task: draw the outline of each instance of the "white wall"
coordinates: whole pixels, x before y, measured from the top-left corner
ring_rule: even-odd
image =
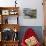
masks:
[[[20,3],[23,8],[26,8],[37,9],[37,19],[24,19],[23,16],[22,18],[23,14],[22,15],[20,18],[21,22],[20,20],[21,25],[28,26],[43,26],[43,11],[42,0],[26,0],[22,1],[23,0],[17,2],[21,2]]]
[[[19,22],[21,26],[43,26],[43,11],[42,0],[17,0],[18,4],[20,7],[20,12],[21,10],[20,15]],[[24,19],[23,16],[23,12],[22,14],[23,10],[22,12],[23,8],[26,8],[37,9],[37,18],[35,19]],[[10,1],[6,0],[0,0],[0,6],[3,6],[1,7],[6,6],[14,6],[15,5],[14,1],[16,0],[8,0]]]
[[[0,5],[1,7],[5,7],[14,6],[15,3],[13,2],[16,0],[0,0]]]

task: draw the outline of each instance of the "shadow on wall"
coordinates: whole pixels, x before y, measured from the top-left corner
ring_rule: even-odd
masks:
[[[29,28],[31,28],[35,31],[40,42],[43,43],[43,35],[42,31],[43,33],[42,26],[21,26],[20,29],[19,33],[19,37],[20,43],[22,39],[26,30]]]

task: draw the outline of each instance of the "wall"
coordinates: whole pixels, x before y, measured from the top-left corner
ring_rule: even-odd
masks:
[[[23,13],[21,14],[22,16],[20,18],[20,22],[22,26],[43,26],[43,11],[42,0],[27,0],[23,1],[17,1],[20,2],[20,3],[22,7],[23,8],[26,8],[37,9],[37,18],[35,19],[24,19],[23,17]],[[22,10],[24,9],[21,9],[21,11]],[[23,12],[24,11],[22,11],[22,12]],[[22,21],[21,22],[21,20],[22,20]]]
[[[43,24],[43,11],[42,0],[23,0],[25,1],[21,0],[17,0],[17,2],[20,8],[20,12],[21,11],[19,15],[20,15],[19,20],[19,24],[22,26],[43,26],[44,22]],[[37,18],[35,19],[24,19],[23,16],[23,10],[22,12],[23,8],[26,8],[37,9]],[[12,0],[7,1],[9,0],[0,0],[0,6],[4,7],[5,5],[5,7],[8,6],[14,6],[16,4],[14,2],[15,0],[14,1]]]

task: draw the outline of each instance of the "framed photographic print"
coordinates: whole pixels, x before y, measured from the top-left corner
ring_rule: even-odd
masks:
[[[18,12],[14,10],[10,10],[9,13],[11,15],[16,15]]]
[[[9,15],[9,10],[2,10],[2,15]]]
[[[37,10],[36,9],[24,8],[23,7],[24,19],[32,19],[30,18],[34,19],[32,18],[37,18]]]

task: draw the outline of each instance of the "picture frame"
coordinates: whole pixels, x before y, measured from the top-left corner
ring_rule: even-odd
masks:
[[[2,10],[2,15],[9,15],[9,10]]]
[[[37,17],[37,9],[25,8],[23,8],[24,19],[36,19]]]
[[[18,12],[15,10],[10,10],[9,13],[11,15],[16,15]]]

